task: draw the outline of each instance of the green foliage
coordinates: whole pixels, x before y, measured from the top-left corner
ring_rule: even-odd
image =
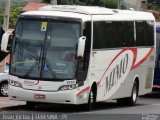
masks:
[[[57,0],[58,4],[67,5],[79,4],[83,4],[85,3],[78,1],[80,0],[58,0],[58,2]]]
[[[149,4],[148,5],[148,9],[156,10],[160,10],[160,5],[155,4],[151,3]]]
[[[11,0],[11,4],[10,15],[9,28],[14,28],[18,17],[22,11],[22,8],[27,0]],[[2,5],[1,3],[0,5],[0,24],[3,23],[3,15],[4,9],[4,4]]]
[[[43,0],[44,3],[50,3],[50,0]]]
[[[157,1],[155,0],[148,0],[148,9],[156,10],[160,10],[160,2],[159,4],[158,0]]]
[[[117,8],[117,0],[58,0],[58,2],[57,0],[58,4],[67,5],[74,5],[72,4],[79,5],[87,5],[90,6],[88,5],[93,6],[101,6],[111,8]]]
[[[10,14],[10,21],[9,26],[10,28],[14,28],[18,17],[21,13],[22,11],[22,7],[20,6],[16,6],[12,8],[11,7]]]
[[[103,0],[103,3],[105,7],[110,8],[117,8],[117,0]]]
[[[2,24],[3,20],[3,13],[2,15],[3,9],[3,5],[4,7],[3,3],[0,3],[0,26]]]
[[[0,13],[0,26],[3,22],[3,15],[4,14]]]

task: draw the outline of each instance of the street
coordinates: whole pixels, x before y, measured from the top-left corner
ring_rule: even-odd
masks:
[[[89,120],[106,119],[106,118],[114,120],[120,119],[126,120],[130,119],[131,120],[137,120],[141,119],[146,120],[152,120],[153,117],[154,119],[155,120],[160,120],[160,94],[158,93],[153,93],[155,94],[150,94],[146,96],[139,97],[136,105],[134,106],[120,106],[116,104],[116,101],[105,102],[101,103],[97,103],[95,107],[92,111],[84,111],[83,106],[62,105],[46,104],[37,106],[34,110],[28,109],[27,109],[25,105],[26,103],[22,101],[12,101],[10,100],[6,97],[0,97],[0,116],[2,120],[14,118],[13,114],[14,115],[19,115],[20,119],[16,118],[17,120],[22,119],[42,120],[45,119],[55,119],[59,120],[64,119],[72,120],[76,118],[76,120],[82,119],[85,120],[85,119]],[[21,116],[26,114],[31,116],[27,118],[27,116]],[[8,115],[12,115],[13,116],[8,116]],[[147,119],[142,119],[145,118]]]

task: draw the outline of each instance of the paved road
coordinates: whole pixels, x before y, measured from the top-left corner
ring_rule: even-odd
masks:
[[[121,106],[117,105],[115,101],[100,103],[97,104],[95,108],[91,111],[85,111],[83,110],[83,106],[76,106],[56,105],[51,104],[45,105],[41,105],[37,107],[33,110],[27,109],[25,105],[26,103],[22,101],[11,101],[7,98],[0,98],[0,115],[2,112],[4,116],[4,114],[12,113],[17,115],[18,114],[22,115],[26,113],[30,115],[30,119],[33,120],[45,120],[48,118],[49,120],[52,118],[56,118],[57,116],[57,120],[61,120],[63,118],[67,118],[67,120],[94,120],[104,120],[122,120],[120,119],[126,120],[130,119],[131,120],[156,120],[160,120],[160,93],[156,93],[158,94],[151,94],[147,96],[139,97],[139,98],[136,105],[132,107],[126,106]],[[5,120],[7,119],[2,119]]]

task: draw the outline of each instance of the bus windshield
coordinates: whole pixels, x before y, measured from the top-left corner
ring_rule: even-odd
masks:
[[[18,20],[18,21],[14,36],[14,40],[12,48],[12,52],[10,72],[11,75],[16,75],[16,76],[29,79],[30,78],[40,79],[45,80],[49,79],[54,80],[60,80],[75,79],[76,67],[77,62],[75,58],[76,52],[76,46],[78,39],[80,36],[80,22],[73,21],[57,20],[50,20],[36,19],[22,18]]]

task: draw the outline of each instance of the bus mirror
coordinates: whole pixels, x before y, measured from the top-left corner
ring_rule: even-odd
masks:
[[[77,57],[83,57],[85,48],[85,44],[86,38],[87,37],[83,36],[79,38],[78,45],[77,53]]]
[[[11,32],[7,31],[9,32],[4,33],[2,37],[1,46],[1,51],[5,52],[9,52],[7,49],[9,38],[11,34]]]

